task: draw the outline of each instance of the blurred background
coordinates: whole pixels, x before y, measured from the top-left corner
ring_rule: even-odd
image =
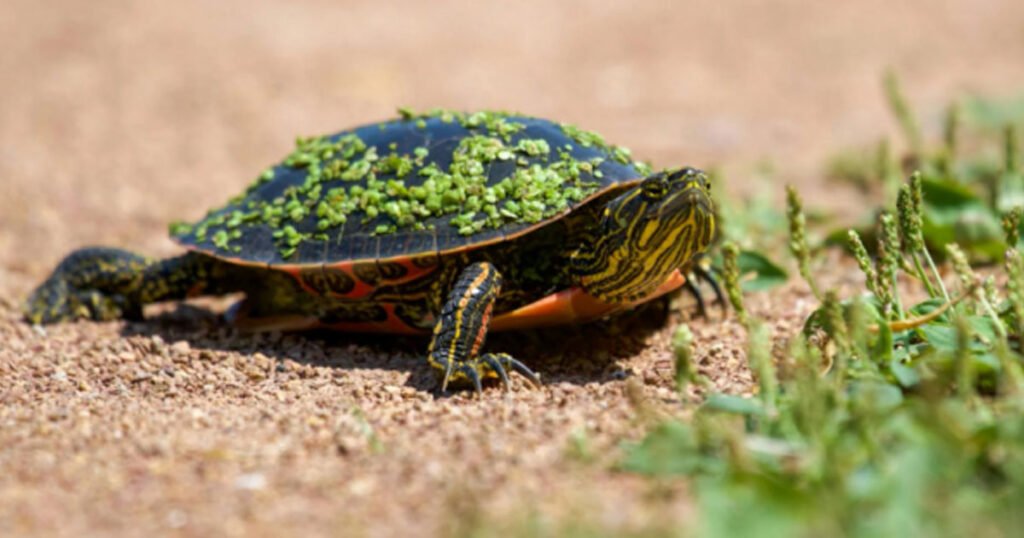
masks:
[[[771,194],[772,210],[750,220],[784,227],[781,183],[796,183],[808,209],[860,216],[881,205],[850,187],[826,180],[826,162],[841,148],[872,147],[884,135],[901,144],[881,86],[886,70],[897,74],[929,140],[940,140],[943,114],[951,99],[974,94],[1024,99],[1024,4],[1021,0],[707,1],[505,1],[1,0],[0,28],[0,534],[26,529],[49,535],[333,536],[341,532],[409,536],[480,519],[479,507],[521,515],[534,507],[615,528],[665,515],[692,522],[696,507],[664,481],[645,482],[618,469],[621,446],[664,408],[677,410],[669,327],[644,341],[598,339],[586,368],[560,357],[542,370],[554,381],[541,390],[449,397],[421,390],[423,345],[365,346],[346,336],[328,342],[285,335],[239,335],[195,308],[165,323],[78,323],[35,329],[24,323],[18,310],[26,295],[70,249],[91,244],[119,246],[157,257],[179,252],[166,235],[168,221],[196,219],[238,192],[290,151],[297,135],[325,134],[394,116],[396,107],[516,110],[593,129],[658,167],[689,165],[718,170],[730,198]],[[754,391],[738,320],[691,322],[700,373],[730,395]],[[781,336],[795,334],[816,303],[796,279],[772,294],[750,294],[747,305]],[[921,477],[933,453],[892,450],[900,474],[893,496],[930,488]],[[970,437],[949,454],[969,454],[989,480],[1006,450]],[[852,262],[828,258],[822,273],[843,283],[861,282]],[[870,474],[851,466],[861,504],[872,504]],[[945,485],[936,495],[973,507],[986,497],[955,497]],[[740,238],[784,238],[739,226]],[[593,333],[578,333],[559,345],[565,348]],[[758,246],[781,260],[785,249]],[[732,214],[755,214],[737,203]],[[964,529],[983,518],[962,517]]]
[[[746,189],[744,167],[769,161],[780,180],[801,183],[810,204],[829,192],[819,179],[822,160],[831,148],[877,140],[880,125],[892,125],[881,94],[881,75],[888,67],[900,74],[908,94],[925,116],[925,129],[937,129],[942,107],[952,95],[1016,91],[1024,80],[1024,3],[996,0],[820,2],[780,1],[520,1],[516,2],[324,1],[253,2],[244,0],[153,2],[119,0],[82,2],[6,0],[0,18],[0,262],[0,277],[14,278],[19,290],[42,274],[67,250],[90,242],[130,246],[155,255],[175,251],[164,231],[168,220],[195,219],[245,186],[259,171],[288,152],[296,135],[319,134],[389,117],[397,106],[508,109],[569,122],[597,131],[655,165],[721,166],[733,191]]]

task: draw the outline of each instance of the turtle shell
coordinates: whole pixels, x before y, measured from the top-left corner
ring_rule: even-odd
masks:
[[[575,208],[612,189],[623,187],[650,173],[649,166],[631,159],[628,150],[606,144],[597,134],[547,120],[497,112],[462,113],[435,111],[425,114],[402,113],[399,119],[367,125],[335,134],[297,140],[295,150],[280,163],[266,170],[245,192],[193,224],[172,224],[171,233],[184,246],[227,260],[248,265],[315,265],[443,254],[505,240],[562,217]]]

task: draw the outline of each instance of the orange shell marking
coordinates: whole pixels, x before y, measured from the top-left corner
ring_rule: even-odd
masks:
[[[504,313],[494,318],[490,325],[490,330],[495,331],[513,330],[593,321],[605,316],[628,309],[661,296],[677,289],[685,283],[685,278],[680,271],[676,269],[663,284],[647,297],[630,303],[612,304],[604,302],[586,293],[582,288],[576,287],[570,288],[543,298],[513,311]]]
[[[604,302],[586,293],[582,288],[573,287],[551,295],[512,311],[494,317],[489,326],[489,331],[502,331],[580,323],[596,320],[608,315],[623,311],[671,292],[685,283],[685,277],[676,269],[663,284],[647,297],[630,303],[612,304]],[[383,305],[389,317],[383,322],[342,323],[326,324],[315,318],[304,316],[284,316],[257,318],[247,317],[244,302],[229,313],[229,319],[241,330],[267,331],[271,330],[292,331],[315,329],[326,329],[362,333],[429,334],[430,330],[418,330],[403,323],[393,312],[393,305]]]

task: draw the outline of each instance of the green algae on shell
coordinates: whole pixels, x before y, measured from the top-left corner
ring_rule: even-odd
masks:
[[[612,161],[633,170],[633,177],[650,174],[648,165],[631,160],[627,150],[606,144],[601,136],[574,127],[502,112],[467,113],[437,109],[422,114],[400,108],[400,119],[334,135],[296,139],[295,148],[279,165],[266,169],[242,194],[193,225],[172,225],[171,233],[190,243],[211,242],[217,249],[238,253],[246,235],[268,227],[280,259],[289,258],[306,241],[325,241],[356,230],[381,238],[404,230],[419,231],[446,227],[466,238],[488,229],[496,230],[509,225],[528,225],[553,217],[602,188],[605,169]]]

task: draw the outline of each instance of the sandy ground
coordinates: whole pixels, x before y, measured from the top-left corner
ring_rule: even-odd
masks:
[[[513,351],[541,372],[548,383],[541,390],[488,391],[481,397],[439,395],[421,357],[426,342],[333,335],[239,335],[203,308],[222,308],[223,302],[157,309],[148,323],[78,323],[34,329],[20,321],[18,304],[63,254],[87,243],[120,246],[157,256],[177,251],[165,234],[167,221],[196,218],[246,185],[259,171],[288,151],[295,135],[321,133],[390,116],[396,106],[513,109],[593,128],[658,165],[722,166],[732,193],[752,193],[775,187],[744,180],[768,158],[780,179],[799,183],[810,206],[848,208],[857,202],[819,180],[822,160],[837,147],[871,142],[891,125],[878,89],[882,70],[896,68],[932,130],[946,99],[972,91],[1014,94],[1024,78],[1024,3],[1008,1],[728,2],[392,2],[151,2],[6,0],[0,15],[0,436],[0,536],[447,535],[480,518],[514,522],[530,513],[543,522],[569,516],[611,531],[685,519],[690,514],[684,485],[656,486],[611,470],[621,441],[636,438],[650,413],[686,413],[673,392],[669,339],[681,316],[652,313],[628,322],[492,340],[493,348]],[[701,370],[718,389],[741,393],[751,389],[735,322],[693,321]],[[814,305],[796,283],[750,301],[784,337]]]

